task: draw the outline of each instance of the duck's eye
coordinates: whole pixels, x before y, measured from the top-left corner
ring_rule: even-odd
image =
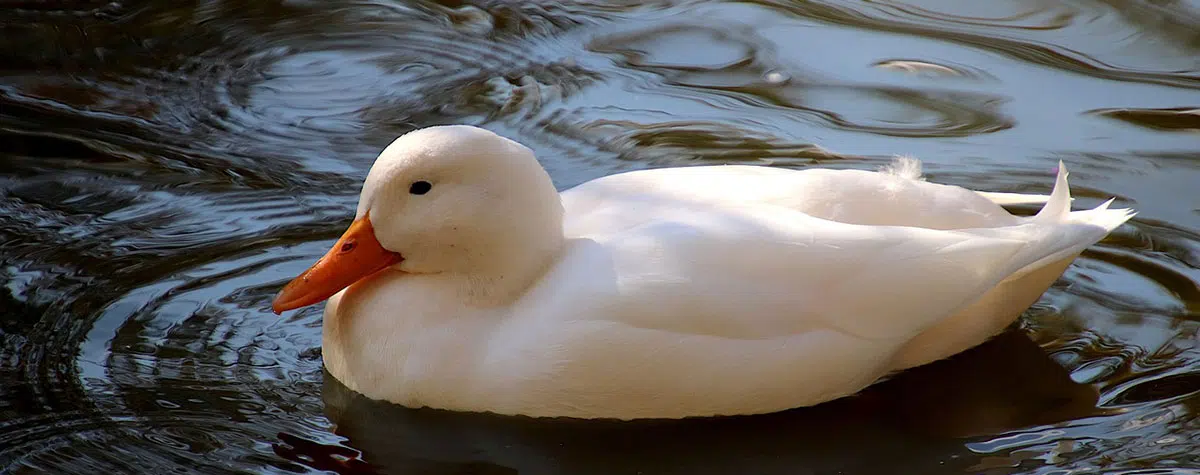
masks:
[[[430,191],[433,185],[426,181],[417,181],[412,183],[409,190],[411,194],[418,195],[423,195]]]

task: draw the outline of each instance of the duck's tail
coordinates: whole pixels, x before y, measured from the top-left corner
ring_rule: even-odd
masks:
[[[1054,251],[1017,271],[1017,276],[1039,268],[1047,264],[1076,256],[1084,250],[1102,239],[1115,229],[1137,214],[1133,209],[1109,209],[1113,198],[1090,210],[1071,211],[1071,198],[1067,178],[1069,174],[1064,164],[1060,160],[1056,183],[1053,190],[1042,209],[1035,216],[1028,218],[1031,223],[1045,226],[1039,226],[1042,239],[1056,242],[1058,246],[1053,246]]]
[[[1046,223],[1072,223],[1089,224],[1100,227],[1107,233],[1124,223],[1137,213],[1131,209],[1108,209],[1115,199],[1110,199],[1093,209],[1071,212],[1071,198],[1068,180],[1069,173],[1062,161],[1060,161],[1055,185],[1051,194],[1042,209],[1032,218],[1035,222]]]
[[[1045,205],[1036,215],[1035,220],[1041,222],[1059,222],[1066,221],[1070,212],[1070,204],[1071,198],[1067,178],[1069,174],[1064,164],[1060,159],[1059,163],[1056,181],[1051,194]]]

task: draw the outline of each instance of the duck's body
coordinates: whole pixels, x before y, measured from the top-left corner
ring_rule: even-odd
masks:
[[[995,201],[1036,200],[923,182],[914,171],[792,170],[745,166],[677,168],[633,172],[601,178],[556,195],[546,191],[549,179],[523,165],[489,163],[505,178],[533,191],[506,210],[508,185],[491,184],[487,195],[518,231],[488,229],[471,239],[450,238],[444,251],[473,248],[436,265],[415,260],[410,253],[434,246],[390,228],[374,231],[383,247],[404,255],[402,262],[360,281],[331,298],[326,308],[323,354],[328,371],[349,387],[368,396],[410,406],[542,416],[631,419],[764,413],[810,405],[857,392],[886,374],[958,353],[999,332],[1044,292],[1076,255],[1130,217],[1126,209],[1071,212],[1064,171],[1041,214],[1027,218],[1009,215]],[[459,140],[472,152],[500,138],[476,128],[432,128],[398,139],[397,145],[433,150],[406,154],[423,157],[445,152]],[[382,226],[380,193],[369,177],[358,216]],[[410,165],[377,165],[371,176],[396,174]],[[488,236],[517,233],[487,245]],[[400,184],[419,178],[404,171]],[[458,232],[455,223],[440,232]]]

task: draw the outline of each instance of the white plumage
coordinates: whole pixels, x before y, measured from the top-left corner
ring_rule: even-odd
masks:
[[[325,313],[324,356],[327,369],[350,388],[371,397],[410,406],[542,416],[628,419],[765,413],[818,403],[857,392],[888,373],[949,356],[980,343],[1003,329],[1040,296],[1078,254],[1132,216],[1130,210],[1071,211],[1065,168],[1061,168],[1051,197],[984,193],[922,181],[916,159],[901,160],[883,172],[820,169],[794,170],[747,166],[715,166],[646,170],[606,176],[558,194],[528,148],[478,128],[451,126],[424,129],[400,137],[379,156],[364,186],[357,217],[369,217],[379,243],[405,260],[331,297]],[[1036,217],[1016,217],[996,203],[1047,203]],[[415,180],[433,184],[427,195],[409,193]]]

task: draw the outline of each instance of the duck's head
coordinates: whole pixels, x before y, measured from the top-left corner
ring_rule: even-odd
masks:
[[[469,126],[440,126],[416,130],[398,138],[378,156],[363,185],[354,222],[329,251],[311,267],[284,287],[272,304],[276,313],[320,302],[349,286],[388,268],[412,274],[461,274],[481,284],[522,274],[522,263],[544,264],[545,254],[562,244],[562,206],[550,178],[527,147],[486,130]]]

